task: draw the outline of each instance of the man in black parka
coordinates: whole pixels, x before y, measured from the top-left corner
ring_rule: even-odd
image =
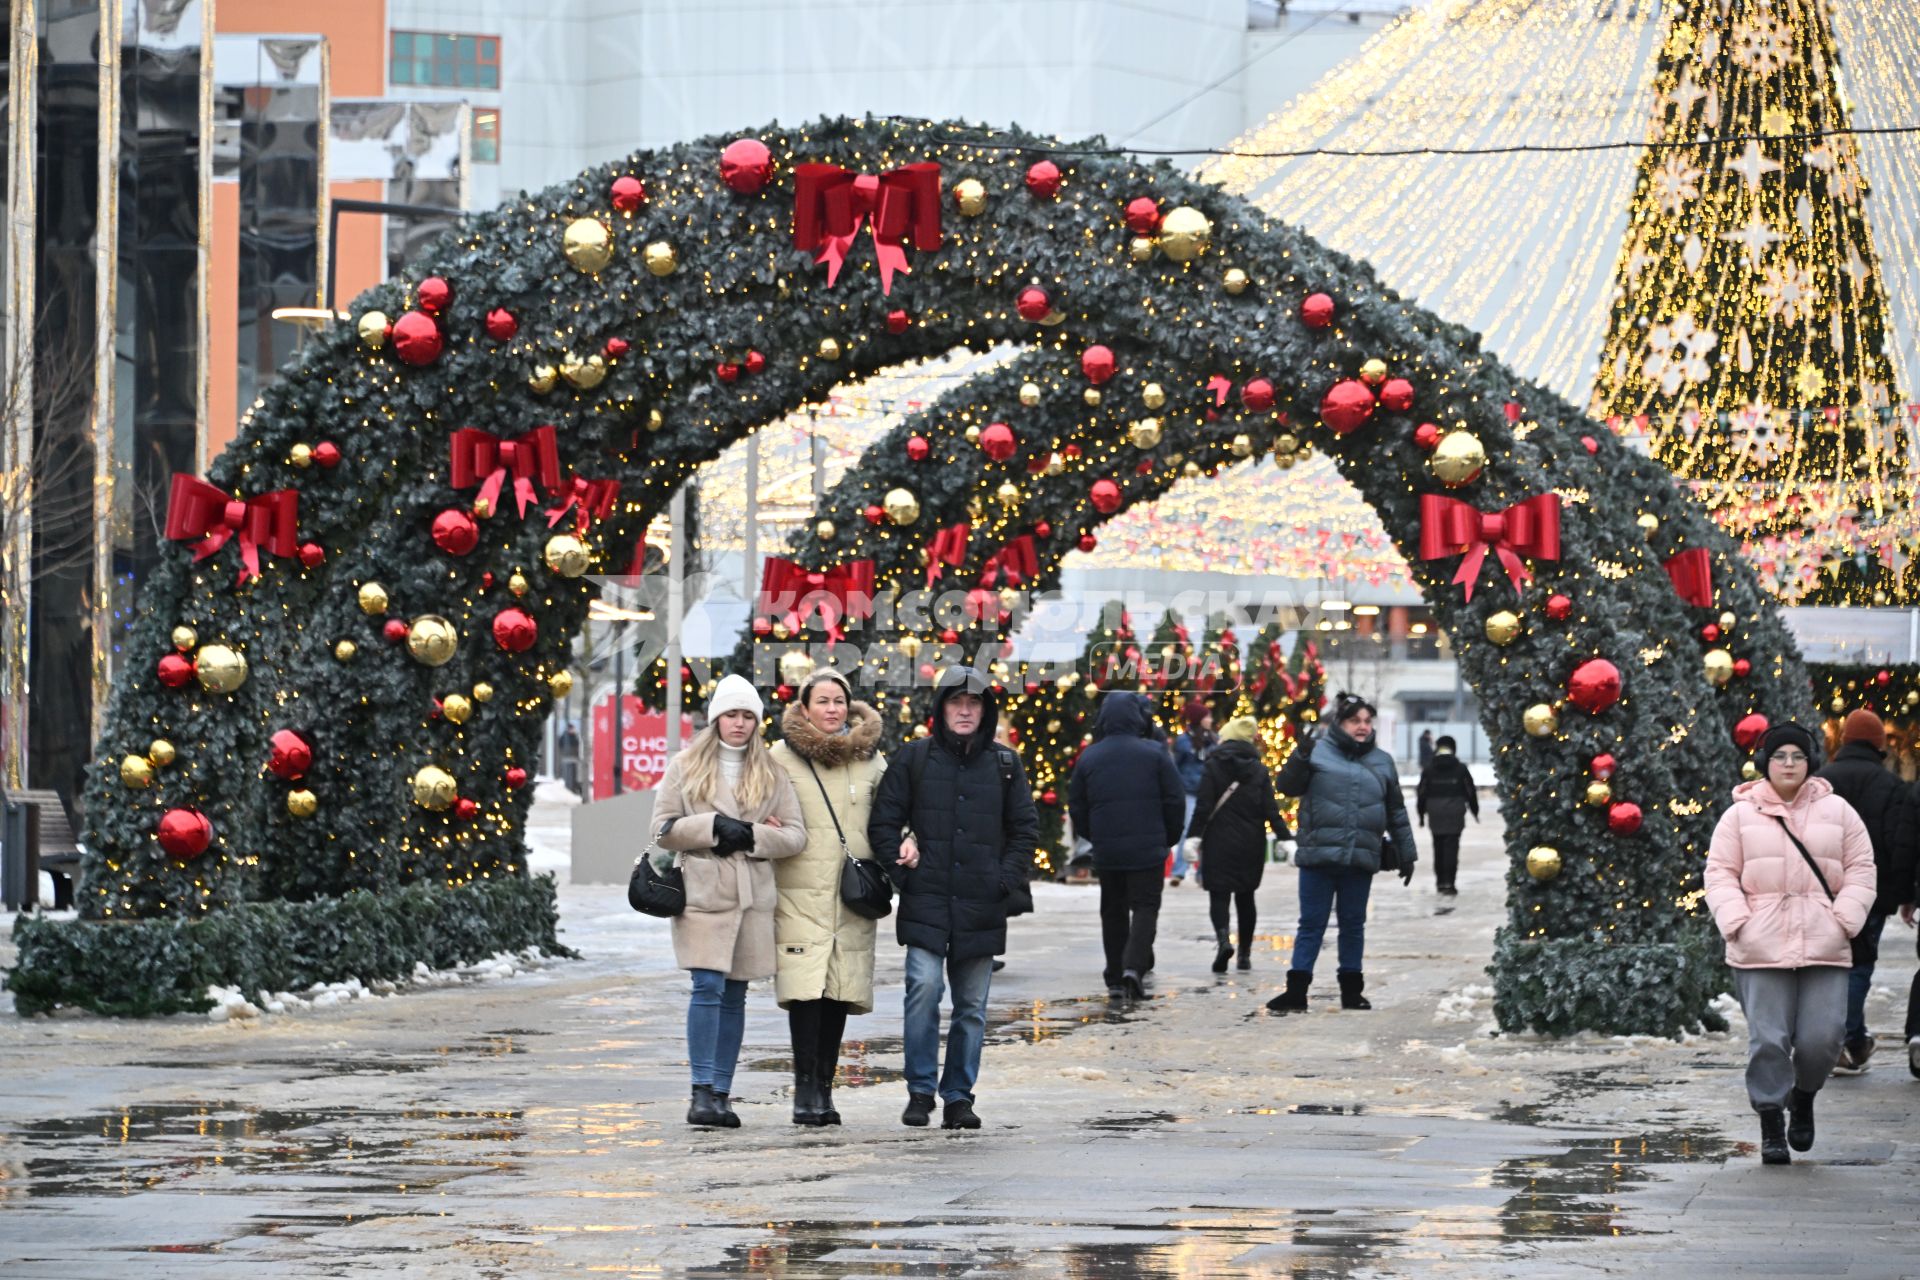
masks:
[[[881,778],[867,830],[875,859],[888,869],[901,893],[896,918],[896,938],[906,949],[904,1055],[910,1098],[902,1122],[919,1128],[929,1122],[935,1099],[944,973],[954,995],[945,1062],[937,1081],[945,1128],[980,1128],[972,1103],[980,1062],[993,957],[1005,951],[1009,902],[1025,898],[1038,832],[1037,816],[1027,779],[1016,752],[993,741],[998,709],[995,693],[982,673],[959,664],[944,671],[934,693],[931,734],[898,752]],[[910,830],[917,848],[902,855],[902,838]]]
[[[1106,983],[1110,997],[1142,998],[1144,976],[1153,966],[1157,919],[1162,899],[1167,845],[1179,842],[1186,811],[1186,790],[1171,755],[1153,739],[1153,721],[1145,696],[1117,691],[1106,694],[1096,718],[1093,741],[1078,757],[1069,780],[1069,810],[1074,832],[1090,839],[1099,880]]]

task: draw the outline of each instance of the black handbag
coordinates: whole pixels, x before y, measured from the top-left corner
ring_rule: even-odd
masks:
[[[673,918],[682,915],[686,906],[684,875],[677,861],[664,872],[655,868],[651,855],[652,845],[636,860],[629,882],[628,897],[630,905],[638,912],[660,918]]]
[[[843,857],[839,889],[842,902],[853,913],[867,919],[877,920],[888,916],[892,909],[892,884],[885,871],[876,861],[853,857],[828,793],[810,758],[807,767],[814,778],[840,841]]]

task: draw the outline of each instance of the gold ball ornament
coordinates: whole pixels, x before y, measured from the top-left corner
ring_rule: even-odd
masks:
[[[286,798],[286,807],[290,815],[299,818],[310,818],[317,812],[318,806],[317,796],[310,790],[302,788],[290,791]]]
[[[195,658],[195,675],[201,687],[211,693],[227,694],[237,690],[248,678],[248,665],[243,655],[226,645],[213,644],[200,647]]]
[[[559,381],[559,372],[553,365],[543,364],[535,368],[529,376],[528,381],[529,389],[536,394],[543,395],[552,391]]]
[[[1546,737],[1556,732],[1558,727],[1558,715],[1556,710],[1551,704],[1539,703],[1528,707],[1523,714],[1523,729],[1528,735],[1536,737]]]
[[[804,682],[815,668],[815,662],[805,650],[791,650],[780,654],[777,665],[781,680],[790,685],[797,686]]]
[[[1385,361],[1378,358],[1370,358],[1361,365],[1360,375],[1361,379],[1371,386],[1378,386],[1386,380],[1388,373],[1388,367]]]
[[[1281,470],[1290,470],[1295,466],[1298,460],[1298,454],[1281,454],[1275,457],[1276,463]]]
[[[406,646],[411,657],[426,666],[437,667],[445,664],[455,656],[459,641],[458,632],[449,620],[439,615],[422,615],[412,621],[407,635]]]
[[[1730,628],[1736,625],[1737,619],[1735,614],[1730,611],[1719,614],[1718,624],[1723,628]]]
[[[1046,726],[1046,731],[1050,734],[1058,734],[1062,729],[1063,725],[1061,720],[1055,718],[1047,721]]]
[[[119,767],[119,775],[123,785],[135,789],[147,789],[153,784],[153,764],[147,757],[128,753],[121,761]]]
[[[490,701],[494,695],[494,688],[489,682],[478,682],[472,687],[471,694],[473,701],[484,704]]]
[[[581,359],[570,352],[564,357],[560,366],[560,374],[570,385],[583,390],[591,389],[599,385],[606,377],[608,369],[603,357],[597,354]]]
[[[1549,881],[1558,876],[1562,868],[1562,859],[1558,850],[1549,846],[1536,846],[1529,850],[1526,859],[1526,867],[1530,876],[1537,881]]]
[[[441,701],[441,713],[444,718],[455,725],[464,725],[473,715],[473,705],[465,695],[455,693],[445,696]]]
[[[1233,456],[1241,458],[1249,457],[1253,452],[1254,448],[1251,436],[1245,433],[1235,434],[1230,444],[1230,450]]]
[[[979,180],[972,178],[964,178],[954,185],[952,191],[958,210],[963,216],[975,217],[984,212],[987,202],[987,193],[985,187]]]
[[[548,539],[543,551],[543,558],[549,569],[563,578],[573,579],[583,576],[588,570],[592,557],[591,551],[578,537],[568,534],[559,534]]]
[[[517,570],[509,576],[508,587],[511,594],[516,597],[523,597],[527,595],[530,589],[530,584],[524,575]]]
[[[840,359],[842,354],[842,347],[838,340],[828,336],[820,341],[817,349],[819,357],[826,361],[836,361]]]
[[[914,727],[912,736],[917,739],[926,738],[930,736],[930,730],[928,725],[924,723],[918,723]]]
[[[1138,263],[1150,262],[1155,251],[1155,242],[1149,237],[1133,237],[1129,243],[1129,256],[1132,261]]]
[[[1138,449],[1151,449],[1158,445],[1164,436],[1161,421],[1152,417],[1132,423],[1129,429],[1129,436],[1132,444]]]
[[[1038,384],[1031,382],[1026,382],[1019,388],[1018,397],[1020,404],[1026,407],[1033,407],[1041,404],[1042,392]]]
[[[304,443],[297,443],[290,448],[288,458],[289,463],[297,468],[305,469],[311,466],[313,461],[313,455],[311,447]]]
[[[1066,468],[1065,459],[1059,452],[1050,452],[1045,465],[1044,474],[1051,477],[1063,474]]]
[[[1753,760],[1749,759],[1743,762],[1741,772],[1743,780],[1750,781],[1758,779],[1762,776],[1758,766]]]
[[[1018,504],[1021,498],[1020,488],[1013,483],[1008,481],[1000,483],[995,492],[995,499],[1003,505],[1011,507]]]
[[[922,642],[917,636],[909,634],[902,637],[898,643],[898,649],[905,656],[910,658],[918,656],[922,646]]]
[[[1244,270],[1236,267],[1228,270],[1223,277],[1223,287],[1228,294],[1237,296],[1245,292],[1251,283],[1250,278]]]
[[[1189,479],[1197,477],[1202,474],[1201,469],[1198,464],[1188,460],[1182,467],[1182,475]]]
[[[334,647],[334,655],[337,661],[344,662],[349,662],[357,658],[357,644],[349,639],[341,639]]]
[[[160,737],[150,743],[147,754],[148,760],[157,767],[164,767],[172,763],[176,758],[176,750],[171,741]]]
[[[1143,404],[1149,409],[1158,409],[1164,406],[1167,398],[1163,386],[1156,382],[1150,382],[1142,388],[1141,396]]]
[[[1083,400],[1088,406],[1097,407],[1102,403],[1104,398],[1103,392],[1098,387],[1088,387],[1083,390]]]
[[[386,313],[376,310],[371,310],[362,314],[356,324],[356,331],[361,343],[370,350],[380,350],[386,345],[391,325],[390,320]]]
[[[1847,703],[1842,695],[1836,694],[1831,700],[1829,704],[1830,711],[1836,716],[1844,713],[1847,709]]]
[[[574,687],[574,678],[572,672],[565,670],[555,672],[549,676],[547,681],[550,693],[555,699],[563,699],[571,693]]]
[[[184,653],[192,650],[198,643],[197,631],[192,626],[176,626],[171,632],[171,641],[176,650]]]
[[[1189,206],[1180,206],[1168,212],[1162,220],[1158,242],[1160,250],[1174,261],[1184,263],[1198,258],[1210,245],[1213,225],[1202,212]]]
[[[1612,790],[1609,782],[1596,780],[1588,784],[1585,793],[1584,800],[1585,804],[1591,807],[1602,807],[1611,803],[1612,797]]]
[[[648,411],[646,422],[646,429],[650,432],[657,432],[663,428],[665,424],[664,415],[660,409],[654,408]]]
[[[1292,455],[1299,450],[1300,443],[1297,437],[1290,433],[1283,433],[1276,438],[1274,445],[1275,453],[1282,456]]]
[[[1487,462],[1487,455],[1478,437],[1468,431],[1452,431],[1443,436],[1429,458],[1428,465],[1435,478],[1448,487],[1459,487],[1471,483],[1481,475]]]
[[[1703,657],[1703,667],[1704,673],[1709,682],[1716,687],[1723,687],[1732,680],[1734,672],[1734,660],[1729,651],[1723,648],[1715,648],[1707,651]]]
[[[837,527],[832,520],[822,519],[816,522],[815,529],[816,536],[823,541],[830,541],[837,534]]]
[[[569,263],[582,272],[597,273],[609,266],[613,256],[613,241],[609,228],[597,218],[579,218],[570,222],[565,231],[563,241],[563,252]]]
[[[1659,518],[1651,513],[1644,513],[1637,518],[1636,524],[1645,534],[1650,535],[1657,531],[1660,523]]]
[[[1520,619],[1514,612],[1503,610],[1489,616],[1484,625],[1484,631],[1487,638],[1495,644],[1503,647],[1511,643],[1523,633],[1523,627]]]
[[[413,799],[416,804],[431,811],[443,811],[451,807],[457,797],[457,783],[451,774],[437,766],[429,765],[418,771],[411,780]]]
[[[970,425],[963,431],[963,437],[968,444],[977,446],[982,434],[982,429],[977,425]]]
[[[656,277],[666,277],[677,271],[679,264],[677,252],[670,243],[663,241],[654,241],[645,246],[643,253],[643,262],[647,272]]]
[[[376,582],[371,582],[360,585],[357,594],[358,607],[367,615],[376,616],[384,614],[389,606],[388,593],[382,585]]]
[[[919,500],[911,491],[904,488],[895,488],[885,494],[882,505],[887,516],[895,525],[904,526],[910,525],[917,521],[921,512]]]
[[[1083,684],[1081,692],[1087,699],[1094,699],[1098,697],[1100,693],[1100,689],[1099,685],[1091,681]]]

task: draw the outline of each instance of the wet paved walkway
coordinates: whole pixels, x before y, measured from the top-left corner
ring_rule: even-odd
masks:
[[[738,1132],[708,1134],[684,1127],[683,977],[672,970],[662,930],[628,913],[616,888],[562,888],[566,937],[588,957],[508,979],[242,1022],[0,1019],[0,1276],[15,1280],[151,1277],[768,1277],[1578,1275],[1920,1276],[1920,1086],[1890,1042],[1874,1070],[1822,1094],[1820,1144],[1789,1171],[1758,1167],[1740,1081],[1743,1034],[1663,1042],[1492,1037],[1485,974],[1504,871],[1492,830],[1470,832],[1458,909],[1445,914],[1427,883],[1378,882],[1368,951],[1374,1013],[1339,1013],[1324,980],[1312,1014],[1279,1019],[1260,1009],[1284,967],[1294,901],[1291,869],[1269,875],[1254,974],[1213,977],[1203,897],[1190,886],[1168,892],[1153,998],[1127,1009],[1101,996],[1094,890],[1043,886],[1038,915],[1017,922],[1009,970],[995,977],[993,1027],[980,1087],[981,1133],[910,1131],[899,1127],[899,951],[883,947],[881,1012],[856,1021],[837,1101],[848,1122],[841,1130],[797,1130],[786,1122],[784,1021],[763,986],[751,992]],[[1903,992],[1913,967],[1910,938],[1894,923],[1880,985]],[[1890,989],[1871,1005],[1877,1026],[1898,1028]]]

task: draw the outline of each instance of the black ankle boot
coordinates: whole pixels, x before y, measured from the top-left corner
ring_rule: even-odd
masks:
[[[818,1065],[816,1079],[819,1110],[819,1123],[824,1126],[840,1126],[843,1120],[834,1105],[832,1089],[836,1074],[840,1046],[836,1044],[830,1047],[823,1047]]]
[[[1266,1006],[1271,1011],[1280,1013],[1303,1012],[1308,1009],[1307,996],[1312,977],[1311,971],[1288,970],[1286,977],[1286,990],[1269,1001]]]
[[[1218,927],[1215,931],[1217,951],[1211,966],[1213,973],[1222,974],[1227,971],[1228,962],[1234,952],[1228,929]]]
[[[795,1064],[792,1103],[792,1124],[813,1127],[822,1125],[819,1091],[814,1064],[808,1062]]]
[[[1341,971],[1336,974],[1341,994],[1341,1008],[1349,1010],[1369,1010],[1373,1007],[1363,994],[1365,984],[1363,972],[1355,971]]]
[[[1791,1157],[1786,1138],[1785,1116],[1782,1109],[1776,1106],[1759,1109],[1761,1132],[1761,1154],[1763,1165],[1791,1165]]]
[[[721,1126],[730,1129],[736,1129],[741,1127],[741,1119],[734,1111],[729,1093],[721,1092],[716,1089],[713,1093],[713,1099],[721,1115]]]
[[[1243,933],[1238,943],[1236,951],[1236,971],[1251,971],[1251,938]]]
[[[1804,1152],[1810,1150],[1815,1138],[1814,1102],[1815,1094],[1804,1092],[1796,1087],[1791,1091],[1789,1105],[1789,1125],[1787,1131],[1787,1140],[1793,1150]]]
[[[702,1127],[725,1127],[725,1115],[715,1098],[714,1092],[711,1085],[696,1084],[692,1086],[691,1103],[687,1116],[687,1124]]]

